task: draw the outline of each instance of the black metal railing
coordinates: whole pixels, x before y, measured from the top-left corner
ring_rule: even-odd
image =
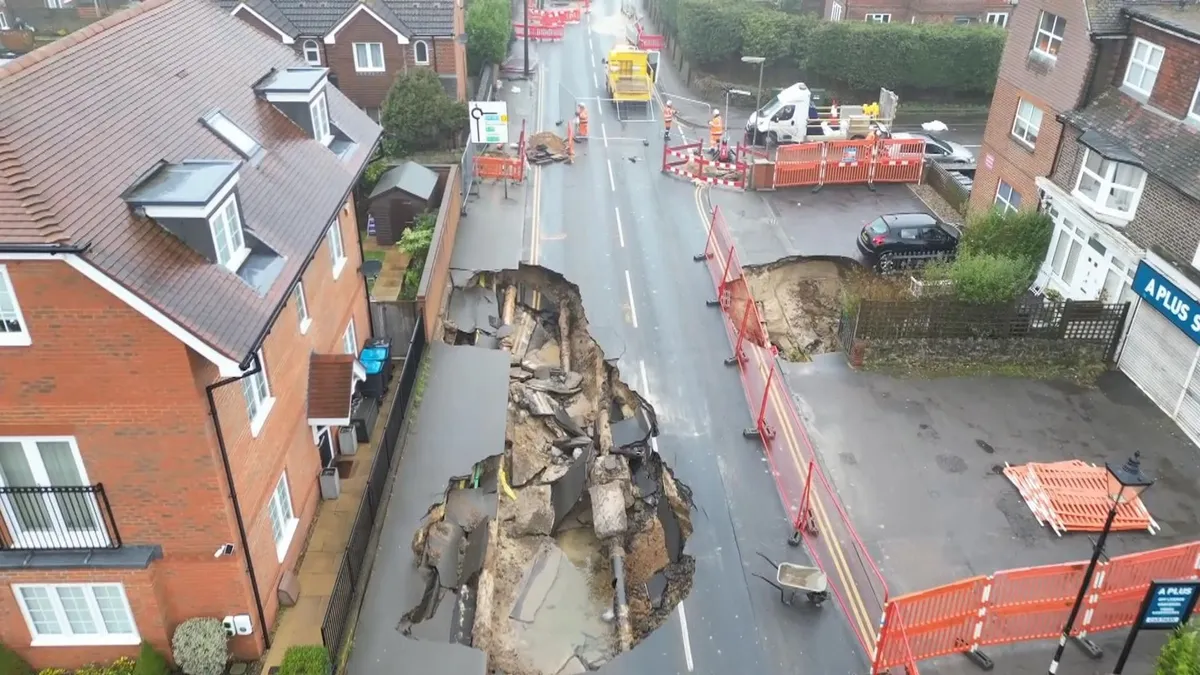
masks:
[[[338,571],[321,627],[322,642],[333,658],[336,673],[352,615],[354,597],[364,580],[370,536],[388,487],[387,483],[399,440],[415,391],[426,343],[423,318],[418,314],[396,386],[396,394],[387,413],[384,432],[379,441],[371,467],[363,500],[360,504]]]
[[[0,550],[83,550],[120,548],[122,543],[103,484],[89,486],[11,487],[0,487]]]

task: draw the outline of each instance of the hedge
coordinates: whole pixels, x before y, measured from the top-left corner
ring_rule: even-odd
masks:
[[[880,24],[853,21],[827,22],[810,15],[795,15],[765,5],[734,0],[653,0],[665,30],[675,35],[688,61],[700,66],[735,62],[743,55],[765,56],[771,66],[797,66],[803,79],[850,91],[871,91],[881,86],[908,94],[938,91],[970,96],[990,95],[993,90],[1007,32],[991,25],[965,26],[950,24]]]

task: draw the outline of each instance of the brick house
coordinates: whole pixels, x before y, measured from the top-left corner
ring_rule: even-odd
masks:
[[[320,497],[318,473],[333,460],[338,427],[348,425],[351,392],[362,371],[353,355],[371,331],[352,191],[380,136],[381,129],[328,82],[328,70],[308,66],[291,51],[205,0],[147,0],[0,68],[0,218],[0,538],[0,640],[38,667],[69,667],[135,653],[142,639],[168,651],[173,628],[190,617],[240,617],[249,630],[230,641],[235,654],[244,660],[260,656],[279,609],[277,588],[299,558]],[[46,107],[62,99],[82,104]]]
[[[267,35],[289,46],[311,66],[330,68],[332,81],[354,102],[375,119],[395,76],[412,68],[431,68],[439,75],[447,91],[460,100],[467,100],[466,47],[456,36],[465,36],[465,21],[462,0],[422,0],[418,2],[395,0],[332,0],[316,3],[299,0],[219,0],[222,7]]]
[[[983,23],[1004,27],[1008,25],[1009,18],[1016,6],[1015,0],[825,0],[822,14],[825,19],[833,21],[851,20],[884,23],[955,23],[965,25]]]
[[[80,28],[121,8],[126,3],[121,0],[4,0],[0,5],[0,31],[35,30],[41,36],[56,36],[60,31],[71,32]]]

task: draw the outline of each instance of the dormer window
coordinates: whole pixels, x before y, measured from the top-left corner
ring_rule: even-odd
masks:
[[[327,146],[334,139],[330,127],[326,93],[322,92],[309,104],[309,107],[312,123],[315,138]]]
[[[246,159],[250,159],[256,156],[262,149],[261,145],[251,136],[219,111],[214,111],[203,117],[203,123],[220,138]]]
[[[1136,211],[1146,179],[1146,172],[1134,165],[1107,159],[1092,149],[1087,149],[1080,170],[1073,196],[1103,220],[1124,223],[1132,219]]]
[[[248,256],[250,251],[246,245],[240,213],[237,203],[236,195],[230,194],[209,220],[215,247],[217,262],[232,271],[237,271]]]

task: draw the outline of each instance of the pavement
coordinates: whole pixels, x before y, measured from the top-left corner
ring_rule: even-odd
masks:
[[[611,46],[624,41],[624,21],[617,0],[599,0],[581,27],[570,26],[564,42],[537,44],[540,79],[538,128],[566,132],[555,123],[569,118],[578,99],[590,108],[591,140],[577,144],[575,164],[532,169],[534,213],[525,247],[527,260],[559,271],[580,286],[589,323],[608,356],[616,356],[624,378],[656,407],[660,427],[659,452],[694,493],[696,509],[686,551],[697,559],[694,589],[666,624],[634,649],[601,669],[601,673],[862,673],[868,664],[836,602],[819,609],[783,607],[776,590],[750,575],[771,573],[759,555],[810,565],[805,551],[785,545],[791,530],[758,441],[745,439],[740,431],[752,422],[736,371],[722,365],[730,350],[718,312],[704,304],[714,296],[710,276],[691,256],[703,250],[707,224],[706,192],[661,174],[661,124],[620,120],[603,96],[601,60]]]

